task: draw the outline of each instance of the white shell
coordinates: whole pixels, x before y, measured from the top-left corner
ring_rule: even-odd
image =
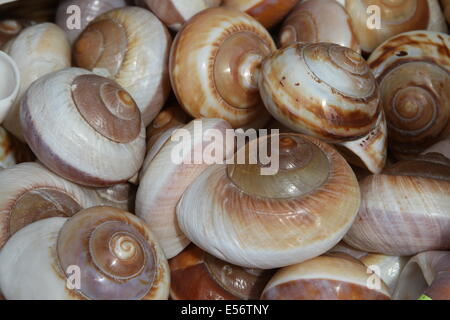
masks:
[[[125,0],[64,0],[59,3],[56,15],[56,24],[60,26],[66,33],[70,42],[73,43],[86,26],[99,15],[115,8],[123,7],[127,5]],[[74,15],[78,13],[77,9],[68,8],[72,6],[77,6],[81,15],[79,19],[80,24],[79,28],[75,27],[69,28],[69,23],[73,25],[74,21],[71,21],[77,17]]]
[[[179,228],[176,216],[176,206],[186,189],[205,169],[211,165],[203,162],[197,164],[177,163],[173,162],[173,151],[181,146],[192,152],[184,160],[191,160],[191,155],[195,157],[203,155],[204,149],[212,142],[204,140],[209,130],[215,130],[225,136],[225,130],[232,128],[226,121],[217,119],[203,119],[193,121],[178,130],[183,130],[191,135],[191,139],[186,140],[184,134],[181,141],[174,139],[180,131],[171,129],[172,137],[169,141],[168,135],[162,136],[161,141],[167,139],[162,148],[158,142],[150,151],[141,174],[141,181],[136,200],[136,214],[143,219],[155,234],[167,258],[172,258],[181,252],[190,242]],[[224,157],[228,154],[231,150],[225,150]],[[155,155],[153,148],[157,150]]]
[[[0,72],[1,76],[0,81],[0,125],[8,113],[11,107],[14,103],[19,91],[20,81],[20,76],[18,68],[16,64],[12,58],[4,52],[0,51]]]
[[[19,120],[20,106],[20,101],[23,95],[32,82],[47,74],[70,66],[71,60],[70,45],[63,30],[54,24],[50,23],[42,23],[24,29],[8,46],[7,52],[16,63],[20,73],[21,81],[18,98],[5,119],[4,126],[7,130],[23,141],[24,140]]]
[[[145,151],[145,127],[141,124],[139,136],[128,143],[117,143],[104,137],[96,131],[87,123],[79,112],[72,98],[72,84],[74,79],[82,75],[93,75],[89,71],[77,68],[69,68],[48,75],[41,78],[30,87],[23,102],[33,106],[28,111],[39,137],[44,137],[48,145],[41,145],[40,148],[50,148],[54,158],[63,161],[65,170],[67,165],[93,178],[102,180],[99,186],[103,186],[105,181],[113,184],[126,181],[141,169]],[[60,170],[61,163],[56,161],[44,163],[54,171]],[[81,179],[78,183],[84,183]],[[34,151],[38,157],[38,152]]]

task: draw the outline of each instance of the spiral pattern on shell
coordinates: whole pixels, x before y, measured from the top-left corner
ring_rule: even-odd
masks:
[[[237,11],[224,8],[212,8],[201,12],[188,22],[178,34],[172,48],[170,62],[170,71],[172,86],[180,104],[190,115],[196,118],[221,118],[227,121],[234,127],[241,127],[262,118],[269,118],[265,111],[258,93],[257,76],[259,67],[263,58],[274,51],[276,47],[269,33],[259,24],[250,17]]]
[[[75,64],[80,67],[100,73],[113,79],[126,90],[130,93],[140,109],[144,123],[147,126],[159,112],[166,100],[170,90],[168,70],[168,60],[171,41],[171,37],[166,27],[150,12],[142,8],[132,7],[125,7],[109,11],[99,16],[89,24],[74,44],[73,53]]]
[[[381,98],[387,119],[389,134],[389,145],[398,157],[410,157],[420,153],[436,142],[450,135],[450,57],[448,53],[450,49],[450,37],[443,33],[415,31],[393,37],[375,50],[369,59],[369,63],[380,85]]]
[[[70,68],[42,77],[29,88],[22,102],[21,121],[26,139],[31,148],[40,160],[49,168],[65,178],[84,185],[95,186],[108,186],[127,181],[138,171],[142,164],[145,151],[145,131],[138,108],[129,94],[113,81],[93,74],[82,69]]]

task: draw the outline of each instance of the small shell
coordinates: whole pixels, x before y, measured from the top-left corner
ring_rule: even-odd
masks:
[[[359,42],[356,38],[348,15],[343,7],[334,0],[307,0],[299,3],[285,21],[279,35],[280,42],[283,47],[290,45],[296,42],[326,42],[335,43],[350,48],[355,51],[360,52]]]
[[[289,12],[298,2],[298,0],[223,0],[224,6],[242,11],[252,16],[266,28],[270,28],[274,26],[284,18]]]
[[[377,275],[371,273],[361,262],[346,254],[340,253],[334,253],[321,256],[302,263],[283,268],[277,272],[267,285],[261,297],[262,300],[389,300],[390,298],[387,287]]]
[[[410,157],[420,153],[437,141],[450,136],[450,61],[450,36],[442,33],[421,31],[414,31],[398,35],[388,40],[375,50],[368,61],[370,66],[380,85],[380,93],[388,124],[389,134],[389,145],[398,158]]]
[[[27,225],[35,221],[51,217],[65,216],[68,217],[73,215],[84,208],[88,208],[97,204],[94,200],[94,193],[63,179],[49,171],[39,164],[35,163],[24,163],[12,167],[8,169],[0,171],[0,249],[10,236]]]
[[[102,188],[97,188],[93,189],[98,197],[96,201],[98,205],[110,206],[125,210],[130,212],[134,212],[134,203],[136,195],[137,188],[128,183],[122,183],[110,187]]]
[[[267,270],[247,269],[224,262],[206,253],[193,244],[181,253],[169,261],[171,272],[171,298],[175,300],[235,300],[239,299],[250,300],[258,300],[262,291],[274,272],[273,270]]]
[[[56,25],[51,23],[42,23],[25,28],[8,46],[7,52],[16,63],[18,67],[20,75],[20,89],[15,103],[10,110],[4,122],[3,126],[11,133],[22,141],[24,141],[22,130],[20,124],[20,102],[27,89],[36,80],[47,74],[70,66],[71,61],[70,50],[70,45],[63,30]]]
[[[180,104],[193,118],[220,118],[229,122],[233,127],[238,128],[261,119],[270,119],[258,94],[257,81],[257,75],[262,59],[276,49],[275,45],[270,35],[262,26],[249,16],[234,10],[223,8],[211,8],[203,11],[190,20],[178,34],[171,51],[170,70],[172,86]]]
[[[0,79],[0,124],[1,124],[9,112],[15,101],[19,92],[20,83],[21,83],[19,71],[17,65],[13,59],[7,54],[1,51],[0,52],[0,74],[2,75]]]
[[[94,207],[82,211],[70,218],[51,218],[38,221],[27,226],[16,233],[3,248],[0,254],[0,288],[7,299],[70,300],[86,299],[101,300],[154,299],[167,299],[169,292],[169,283],[170,273],[167,262],[152,234],[142,221],[126,211],[110,207]],[[20,279],[11,275],[18,273],[21,275]]]
[[[414,30],[425,30],[443,32],[448,31],[445,19],[439,6],[438,0],[349,0],[351,1],[342,0],[339,2],[344,3],[345,8],[351,19],[357,38],[364,52],[370,53],[383,42],[392,37],[398,34]],[[371,5],[376,5],[379,9],[380,26],[375,25],[377,21],[376,11],[369,11]]]
[[[103,187],[125,182],[138,172],[143,162],[145,150],[145,131],[138,108],[129,94],[113,81],[93,74],[85,70],[74,68],[70,68],[42,77],[31,85],[22,101],[21,120],[26,140],[40,161],[53,171],[70,180],[83,185]]]
[[[18,34],[19,34],[23,27],[22,23],[20,21],[11,19],[8,19],[4,20],[0,20],[0,48],[7,42]]]
[[[340,143],[355,153],[373,173],[380,172],[384,166],[387,152],[386,147],[386,124],[380,103],[379,89],[376,81],[364,59],[356,52],[348,48],[329,43],[297,43],[274,53],[263,62],[259,84],[262,98],[268,110],[274,118],[292,130],[313,136],[331,143]]]
[[[102,74],[113,79],[126,90],[130,93],[140,109],[145,126],[147,126],[159,112],[168,96],[170,90],[168,68],[168,60],[171,41],[171,37],[165,26],[159,21],[157,17],[147,10],[135,7],[127,7],[112,10],[99,16],[89,24],[75,43],[73,51],[74,61],[77,66]]]
[[[211,163],[206,162],[204,157],[209,147],[218,141],[207,139],[209,132],[219,133],[225,143],[226,130],[232,128],[226,121],[218,119],[204,119],[192,121],[182,128],[174,130],[170,138],[162,145],[157,144],[153,146],[159,150],[150,150],[141,173],[141,179],[136,201],[136,214],[145,221],[155,234],[159,241],[167,258],[171,258],[177,255],[189,244],[189,240],[185,237],[178,225],[176,218],[176,206],[185,191],[192,183]],[[174,161],[174,155],[182,149],[183,157],[180,161]],[[231,152],[225,148],[221,161]]]
[[[56,14],[56,24],[60,26],[66,33],[71,44],[72,42],[73,44],[80,34],[91,21],[101,14],[106,12],[115,8],[126,7],[126,0],[100,0],[102,1],[94,0],[62,0],[59,4]],[[78,21],[74,21],[76,13],[79,15],[79,25],[73,24]]]
[[[411,258],[403,270],[399,279],[399,283],[393,296],[397,300],[415,300],[419,299],[428,300],[450,300],[450,253],[442,251],[430,251],[421,253]]]
[[[278,140],[280,148],[271,151],[274,159],[279,156],[279,170],[273,175],[262,175],[262,160],[257,164],[214,165],[204,171],[186,190],[177,207],[178,224],[186,236],[199,247],[220,259],[236,265],[252,268],[269,269],[290,265],[315,257],[327,251],[340,241],[352,224],[359,208],[360,200],[359,188],[355,175],[344,159],[330,146],[314,138],[296,134],[275,135],[264,136],[250,142],[241,152],[266,143],[275,146]]]
[[[400,162],[389,168],[382,174],[369,176],[360,183],[362,198],[362,203],[357,219],[345,237],[345,242],[354,248],[369,252],[374,252],[392,255],[406,256],[429,250],[445,250],[450,249],[450,160],[438,154],[429,154],[413,160]]]
[[[221,4],[222,0],[192,0],[188,1],[182,0],[167,0],[163,1],[159,0],[140,0],[140,2],[145,4],[149,9],[171,29],[178,32],[186,22],[196,14],[208,8],[217,7]]]

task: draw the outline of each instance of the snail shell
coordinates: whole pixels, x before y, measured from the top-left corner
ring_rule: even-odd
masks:
[[[398,280],[402,271],[409,259],[408,257],[396,256],[391,256],[380,254],[364,252],[353,248],[343,242],[341,242],[329,251],[331,253],[345,253],[359,260],[369,269],[379,277],[387,287],[390,295],[392,295],[397,286]]]
[[[172,258],[181,252],[190,242],[179,228],[176,217],[176,206],[185,191],[192,183],[211,163],[207,163],[203,156],[210,145],[215,142],[206,138],[209,131],[219,132],[225,141],[226,130],[232,128],[226,121],[218,119],[203,119],[192,121],[182,128],[173,131],[170,138],[163,145],[155,144],[156,151],[150,150],[141,173],[141,177],[136,202],[136,215],[143,219],[155,234],[167,258]],[[181,163],[173,161],[173,154],[183,146],[183,159]],[[224,149],[224,158],[235,150]],[[189,137],[185,137],[184,133],[189,133]],[[200,156],[202,161],[196,161]]]
[[[360,52],[359,42],[356,38],[348,15],[345,10],[339,3],[334,0],[307,0],[309,1],[300,2],[293,10],[283,24],[279,37],[280,42],[283,47],[290,45],[296,42],[326,42],[335,43],[350,48],[355,51]]]
[[[198,14],[188,22],[182,30],[178,33],[171,51],[170,66],[170,71],[172,86],[180,104],[193,118],[220,118],[226,120],[234,127],[241,127],[260,119],[269,117],[264,108],[258,92],[256,80],[256,74],[263,58],[276,49],[275,45],[269,33],[258,23],[246,14],[233,10],[219,7],[205,10]]]
[[[398,34],[414,30],[425,30],[441,32],[447,32],[448,30],[445,20],[439,5],[438,0],[349,0],[351,1],[341,0],[340,2],[344,4],[346,10],[349,15],[358,40],[363,51],[369,53],[386,40]],[[371,23],[371,14],[368,13],[368,7],[375,4],[380,10],[380,16],[381,22],[380,29],[376,26],[369,28],[368,23]]]
[[[134,211],[134,202],[136,194],[136,188],[128,183],[122,183],[110,187],[100,188],[95,188],[94,191],[96,192],[98,205],[110,206],[125,210],[130,212]]]
[[[371,275],[363,264],[355,258],[343,253],[336,253],[332,254],[328,254],[294,265],[280,269],[269,282],[263,292],[261,298],[263,300],[389,300],[390,298],[387,287],[377,275]],[[369,285],[372,281],[379,284],[380,289]]]
[[[136,7],[126,7],[112,10],[99,16],[87,26],[75,43],[73,53],[75,64],[80,67],[100,73],[113,79],[131,94],[140,109],[145,126],[149,124],[162,108],[170,90],[168,70],[168,61],[171,37],[166,27],[152,13],[145,9]]]
[[[163,22],[171,29],[174,31],[179,31],[184,24],[196,14],[208,8],[217,7],[221,4],[222,0],[192,0],[188,1],[180,0],[168,0],[164,1],[156,0],[139,0],[142,2]]]
[[[23,163],[4,170],[0,171],[0,210],[0,249],[8,238],[27,225],[35,221],[51,217],[69,217],[81,210],[96,205],[93,196],[93,192],[89,191],[62,178],[52,173],[39,164],[35,163]]]
[[[0,52],[0,73],[2,76],[0,80],[0,125],[7,115],[13,105],[18,94],[21,81],[20,78],[20,74],[17,65],[13,59],[7,54],[1,51]]]
[[[259,84],[262,98],[268,110],[274,118],[292,130],[313,136],[331,143],[339,143],[350,150],[359,157],[369,170],[376,173],[381,171],[386,161],[386,124],[380,103],[380,98],[378,85],[365,60],[356,52],[348,48],[329,43],[298,43],[280,50],[265,59],[262,66]]]
[[[94,0],[64,0],[59,3],[56,14],[56,24],[60,26],[66,33],[71,44],[72,42],[73,44],[80,34],[91,21],[101,14],[106,12],[115,8],[126,7],[126,0],[100,0],[102,1]],[[78,6],[80,15],[79,20],[80,24],[79,26],[71,27],[69,23],[74,12],[68,9],[72,6]]]
[[[26,140],[40,161],[57,174],[67,179],[83,185],[103,187],[125,182],[139,170],[143,162],[145,150],[145,129],[142,123],[140,112],[130,94],[113,81],[81,69],[70,68],[42,77],[31,85],[22,102],[21,120]]]
[[[15,103],[10,110],[2,125],[11,133],[22,141],[24,141],[22,130],[20,123],[20,102],[27,89],[36,80],[47,74],[70,66],[71,61],[70,56],[70,45],[63,30],[54,24],[50,23],[42,23],[25,28],[8,46],[7,52],[16,63],[18,67],[20,75],[20,89]]]
[[[421,253],[411,258],[403,270],[400,277],[398,285],[394,294],[393,298],[397,300],[415,300],[420,298],[427,300],[450,300],[450,253],[442,251],[430,251]]]
[[[214,165],[204,171],[186,190],[177,207],[178,224],[186,236],[198,246],[213,256],[233,264],[249,268],[270,269],[294,264],[317,256],[327,251],[340,241],[352,224],[359,208],[360,200],[359,188],[355,175],[343,157],[332,147],[314,138],[297,134],[276,135],[264,136],[252,141],[243,150],[250,150],[258,144],[275,143],[279,140],[279,150],[273,150],[272,155],[275,159],[279,156],[279,171],[273,175],[262,175],[260,171],[263,166],[261,161],[255,164]]]
[[[432,153],[439,153],[450,159],[450,138],[443,140],[435,144],[423,152],[423,154]]]
[[[25,227],[12,236],[0,252],[0,288],[6,299],[21,300],[67,300],[90,299],[96,300],[167,299],[169,292],[169,270],[167,262],[152,234],[142,221],[126,211],[111,207],[94,207],[79,212],[70,219],[59,217],[40,220]],[[67,284],[78,270],[79,286],[72,290]],[[20,274],[20,279],[11,275]]]
[[[370,176],[360,182],[362,198],[362,202],[358,217],[345,238],[345,242],[354,248],[369,252],[374,252],[392,255],[406,256],[429,250],[443,250],[450,249],[450,160],[439,154],[430,154],[411,160],[403,161],[385,170],[382,174]]]
[[[4,20],[0,20],[0,48],[7,42],[18,34],[19,34],[23,27],[22,23],[20,21],[12,19],[8,19]]]
[[[171,286],[170,295],[172,299],[179,300],[258,300],[265,286],[273,274],[272,270],[247,269],[224,262],[210,255],[193,245],[190,245],[187,249],[169,261],[171,272]]]
[[[375,50],[369,60],[369,64],[380,85],[380,93],[388,124],[390,147],[397,157],[401,158],[413,156],[420,153],[439,140],[450,136],[450,54],[450,36],[442,33],[419,31],[414,31],[399,35],[390,39]]]
[[[252,16],[266,28],[270,28],[280,22],[298,2],[298,0],[223,0],[223,6],[239,10],[248,14]]]

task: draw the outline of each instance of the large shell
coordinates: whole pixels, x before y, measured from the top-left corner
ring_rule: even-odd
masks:
[[[375,50],[369,60],[369,64],[380,85],[381,98],[387,119],[389,132],[389,145],[398,158],[412,156],[421,152],[436,142],[450,135],[450,36],[442,33],[421,31],[414,31],[398,35],[388,40]]]
[[[7,299],[69,300],[78,299],[122,300],[129,299],[167,299],[169,292],[169,270],[167,262],[155,239],[145,224],[133,215],[122,210],[110,207],[94,207],[80,212],[71,218],[51,218],[38,221],[20,230],[9,240],[0,253],[0,289]],[[21,275],[18,279],[15,274]]]
[[[443,15],[437,0],[347,0],[339,0],[339,2],[344,3],[345,8],[350,17],[358,40],[363,51],[370,53],[384,41],[398,34],[414,30],[425,30],[441,32],[447,32],[447,26]],[[380,26],[376,25],[375,11],[369,11],[371,5],[379,7]]]
[[[174,258],[169,261],[171,272],[171,298],[177,300],[235,300],[239,299],[252,300],[258,300],[263,289],[273,274],[274,270],[269,270],[247,269],[224,262],[210,255],[193,245],[192,245]]]
[[[430,154],[413,160],[400,162],[386,170],[383,174],[369,176],[360,183],[361,187],[362,202],[358,217],[346,236],[345,241],[351,246],[364,251],[403,256],[411,255],[428,250],[445,250],[450,249],[450,160],[438,154]]]
[[[17,65],[13,59],[7,54],[1,51],[0,52],[0,72],[1,76],[0,81],[0,124],[1,124],[9,112],[15,101],[19,92],[20,83],[21,83],[19,71]]]
[[[115,80],[131,94],[141,111],[144,123],[147,126],[159,112],[168,96],[170,90],[168,68],[168,60],[171,41],[171,37],[166,27],[159,21],[157,17],[146,9],[134,7],[126,7],[112,10],[97,17],[83,32],[74,45],[73,53],[75,62],[77,66],[100,73]]]
[[[51,217],[69,217],[81,210],[96,205],[93,192],[89,191],[62,178],[52,173],[39,164],[35,163],[24,163],[12,167],[8,169],[0,171],[0,249],[9,237],[27,225],[35,221]]]
[[[145,129],[142,123],[139,110],[130,95],[112,80],[95,75],[88,71],[75,68],[69,68],[40,78],[28,90],[22,102],[21,120],[27,142],[40,161],[55,172],[69,180],[88,186],[109,186],[126,181],[140,170],[145,154]]]
[[[321,256],[302,263],[286,267],[278,271],[266,286],[262,295],[261,299],[266,300],[386,300],[390,299],[390,295],[386,286],[378,276],[369,272],[366,266],[354,258],[346,254],[340,253],[334,253]]]
[[[56,24],[60,26],[66,33],[70,42],[73,43],[89,23],[101,14],[113,9],[123,7],[127,5],[126,0],[100,0],[102,1],[94,0],[65,0],[60,2],[56,14]],[[72,7],[76,5],[76,8]],[[79,25],[75,24],[79,22]]]
[[[257,71],[263,58],[276,49],[275,45],[270,35],[262,26],[249,16],[234,10],[223,8],[212,8],[204,11],[192,18],[178,34],[171,51],[170,70],[172,86],[180,104],[190,115],[196,118],[221,118],[227,121],[234,127],[241,127],[260,119],[269,117],[264,108],[256,86]]]
[[[298,2],[298,0],[223,0],[224,6],[242,11],[252,16],[265,27],[269,28],[275,25],[283,19],[289,12]]]
[[[208,8],[219,6],[222,2],[222,0],[192,0],[188,1],[182,0],[167,0],[163,1],[159,0],[139,0],[135,2],[142,2],[171,29],[177,31],[191,18],[196,14]]]
[[[264,103],[272,116],[284,125],[294,131],[314,136],[325,141],[335,143],[342,143],[357,155],[372,172],[379,172],[384,166],[386,158],[386,142],[385,121],[380,104],[380,97],[377,83],[364,59],[356,52],[348,48],[329,43],[297,43],[274,53],[263,62],[259,84]]]
[[[34,81],[49,73],[63,69],[70,66],[71,61],[70,50],[70,45],[63,30],[56,25],[51,23],[41,23],[24,29],[8,46],[7,52],[17,64],[20,75],[20,87],[18,97],[15,103],[9,112],[3,124],[6,129],[24,142],[24,139],[20,122],[20,102],[25,92]]]
[[[450,253],[442,251],[427,251],[419,254],[410,259],[401,274],[398,285],[394,294],[393,298],[397,300],[415,300],[419,299],[428,300],[450,300]]]
[[[203,119],[192,121],[184,127],[174,131],[171,136],[163,145],[155,144],[156,150],[150,150],[141,173],[141,179],[136,201],[136,214],[145,221],[156,235],[167,258],[172,258],[182,251],[190,242],[181,231],[176,220],[176,207],[185,190],[205,169],[211,165],[204,156],[209,148],[218,142],[220,148],[225,148],[221,161],[225,159],[230,150],[225,149],[226,130],[232,128],[226,121],[218,119]],[[174,161],[174,153],[182,149],[183,155],[181,161]],[[215,138],[218,133],[224,144],[210,138]]]
[[[359,208],[360,200],[359,187],[355,176],[348,164],[332,147],[313,138],[297,134],[281,134],[261,137],[252,141],[240,152],[254,149],[257,143],[262,149],[266,143],[275,146],[279,138],[279,150],[275,147],[272,151],[272,166],[279,155],[279,170],[271,175],[262,175],[263,161],[259,158],[258,164],[248,164],[214,165],[204,171],[187,189],[177,207],[178,224],[186,236],[199,247],[220,259],[236,265],[253,268],[270,269],[297,263],[317,256],[327,251],[340,241],[352,224]]]
[[[355,51],[360,52],[359,42],[356,38],[348,15],[345,10],[339,3],[334,0],[307,0],[299,3],[285,21],[280,32],[279,37],[280,42],[283,47],[298,42],[328,42],[351,48]]]

